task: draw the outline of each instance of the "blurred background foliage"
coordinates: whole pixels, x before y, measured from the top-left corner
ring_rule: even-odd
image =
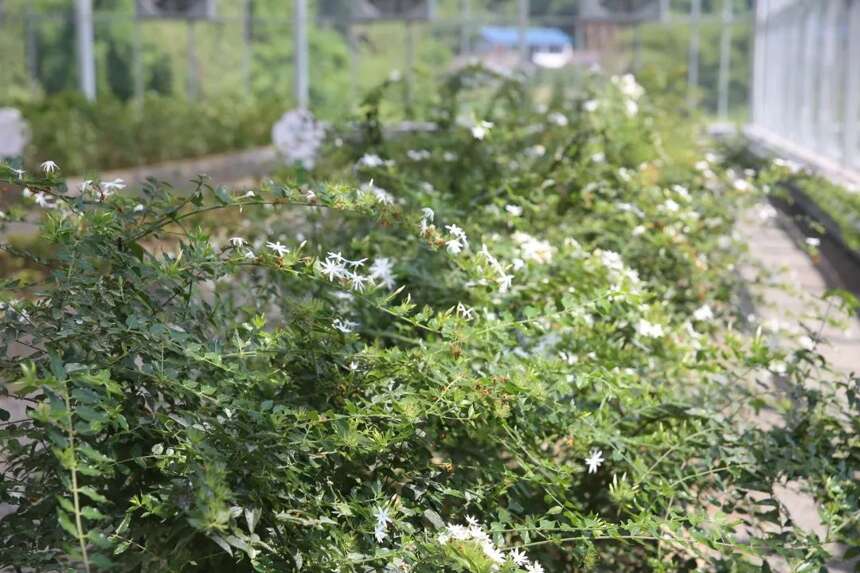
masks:
[[[0,0],[0,104],[21,107],[31,127],[34,139],[25,159],[31,165],[48,157],[62,164],[69,175],[268,144],[270,126],[281,113],[296,106],[293,94],[293,43],[292,2],[281,0],[218,0],[215,20],[197,22],[135,19],[135,0],[94,0],[98,101],[90,103],[78,95],[73,0]],[[319,118],[335,122],[353,116],[366,90],[393,74],[406,73],[410,33],[414,50],[414,66],[411,73],[411,109],[421,111],[429,102],[435,80],[463,60],[461,51],[471,45],[481,24],[517,25],[517,0],[470,0],[469,20],[464,22],[461,0],[436,0],[436,19],[429,23],[383,22],[352,26],[352,34],[345,21],[347,3],[343,0],[310,0],[310,107]],[[613,72],[634,70],[652,87],[670,87],[679,98],[685,94],[690,32],[687,17],[690,0],[672,0],[672,19],[628,29],[617,37],[611,56],[602,61]],[[711,114],[716,110],[721,0],[703,0],[700,67],[700,107]],[[731,82],[732,119],[743,119],[750,75],[751,25],[748,14],[750,0],[732,0],[739,16],[733,27]],[[531,0],[531,24],[557,27],[576,37],[578,0]],[[533,76],[532,87],[545,91],[578,81],[580,74],[575,66],[556,71],[541,71]]]

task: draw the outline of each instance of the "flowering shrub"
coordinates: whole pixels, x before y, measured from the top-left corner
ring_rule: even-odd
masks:
[[[18,348],[1,364],[9,393],[28,404],[28,420],[6,420],[0,434],[4,464],[0,500],[15,509],[0,521],[0,563],[43,570],[234,571],[513,571],[749,569],[778,556],[811,568],[826,561],[825,541],[857,539],[857,385],[826,373],[813,344],[794,352],[772,346],[762,334],[737,330],[735,273],[739,250],[731,232],[734,215],[754,194],[755,182],[723,171],[716,157],[703,158],[686,127],[658,120],[633,77],[601,82],[545,111],[532,104],[517,82],[469,69],[452,79],[441,92],[432,131],[386,139],[378,118],[385,87],[369,97],[360,140],[344,131],[312,172],[289,173],[252,191],[233,191],[199,182],[190,194],[151,184],[136,193],[115,193],[97,180],[71,193],[52,164],[37,175],[0,167],[5,182],[27,187],[42,209],[50,278],[39,284],[9,281],[3,305],[3,343]],[[773,492],[776,483],[802,478],[817,499],[831,536],[823,540],[796,527]],[[753,411],[770,408],[780,423],[759,424]],[[470,98],[471,89],[497,87],[488,98]],[[792,399],[786,400],[770,379],[775,371]],[[682,151],[667,154],[666,138]]]

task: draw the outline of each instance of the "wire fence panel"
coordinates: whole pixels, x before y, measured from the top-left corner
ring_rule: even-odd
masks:
[[[858,132],[860,117],[860,0],[760,0],[757,7],[753,100],[753,131],[812,162],[839,168],[860,168]]]

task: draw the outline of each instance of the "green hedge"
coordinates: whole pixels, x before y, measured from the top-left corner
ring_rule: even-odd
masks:
[[[826,541],[856,544],[859,454],[856,382],[826,372],[814,340],[798,348],[775,348],[764,331],[738,331],[735,267],[742,259],[731,229],[740,210],[757,198],[754,181],[731,175],[695,143],[696,128],[655,107],[632,78],[592,79],[582,92],[542,110],[516,82],[471,69],[453,78],[436,97],[435,132],[385,139],[377,119],[389,85],[369,97],[360,131],[336,134],[314,172],[291,169],[250,194],[199,184],[191,195],[152,185],[135,194],[110,194],[96,182],[83,196],[65,196],[58,173],[21,176],[3,167],[3,180],[27,186],[46,210],[42,237],[53,246],[40,260],[53,271],[42,284],[6,284],[2,329],[4,345],[22,341],[30,350],[1,363],[10,394],[30,400],[30,419],[0,426],[1,500],[18,508],[0,522],[0,563],[38,570],[460,572],[767,570],[764,559],[784,558],[800,570],[815,570],[827,560]],[[827,539],[797,529],[773,491],[784,480],[799,480],[819,503]],[[753,413],[768,408],[779,423],[761,425]]]

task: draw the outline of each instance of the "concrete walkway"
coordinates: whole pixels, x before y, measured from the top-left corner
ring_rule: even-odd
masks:
[[[836,288],[850,290],[848,285],[840,282],[841,273],[823,258],[811,252],[801,228],[788,217],[768,204],[762,204],[746,213],[738,223],[737,229],[748,246],[751,262],[740,270],[752,294],[756,322],[769,330],[777,328],[780,332],[774,337],[778,342],[796,348],[799,337],[806,336],[821,341],[816,348],[827,360],[835,371],[846,376],[860,371],[860,322],[855,314],[842,313],[835,304],[822,298],[827,291]],[[797,525],[823,538],[827,531],[821,521],[815,500],[803,491],[800,483],[789,483],[776,489],[776,495]],[[826,565],[828,571],[836,573],[853,573],[857,558],[850,561],[835,559]],[[752,423],[771,424],[780,419],[763,411]],[[770,562],[774,570],[788,570],[787,564]],[[822,251],[833,247],[832,241],[822,237]],[[846,547],[830,546],[835,555],[843,555]]]

